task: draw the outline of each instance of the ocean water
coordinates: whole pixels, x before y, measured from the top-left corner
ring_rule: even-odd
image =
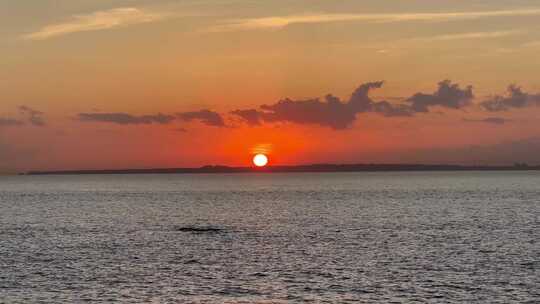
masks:
[[[540,172],[408,172],[389,173],[186,175],[0,176],[0,303],[387,303],[540,303]]]

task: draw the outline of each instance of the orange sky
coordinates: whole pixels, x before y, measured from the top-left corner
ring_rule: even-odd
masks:
[[[0,3],[0,16],[4,25],[0,37],[0,173],[40,169],[73,169],[200,166],[205,164],[250,165],[254,149],[266,148],[274,165],[321,162],[344,163],[382,162],[511,163],[518,160],[539,164],[540,112],[540,33],[539,28],[540,7],[536,1],[431,1],[425,0],[403,1],[279,1],[255,3],[251,1],[161,1],[136,0],[90,1],[45,1],[35,2],[8,1]],[[370,89],[367,95],[352,102],[351,95],[360,85],[384,80],[382,87]],[[237,110],[253,110],[258,119],[256,124],[230,112]],[[522,88],[511,94],[506,91],[511,83]],[[445,79],[451,80],[449,89],[437,85]],[[340,99],[332,104],[325,97],[328,93]],[[467,85],[473,85],[471,96],[467,92]],[[277,102],[289,97],[286,105]]]

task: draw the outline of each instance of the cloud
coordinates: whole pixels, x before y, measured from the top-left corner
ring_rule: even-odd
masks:
[[[191,121],[196,120],[200,122],[209,126],[220,127],[225,127],[225,123],[223,118],[219,113],[208,110],[201,110],[199,111],[177,113],[177,117],[182,120],[187,121]]]
[[[534,94],[530,94],[525,92],[518,86],[514,85],[510,85],[507,90],[508,94],[505,96],[496,95],[488,100],[483,101],[480,105],[486,110],[491,112],[495,112],[506,111],[517,108],[522,108],[530,106],[540,106],[540,93]]]
[[[261,109],[265,112],[261,112],[261,115],[266,122],[290,122],[302,124],[316,124],[333,128],[334,129],[345,129],[351,126],[355,120],[356,113],[349,108],[347,104],[341,102],[338,98],[328,94],[323,102],[319,99],[298,100],[284,99],[275,104],[269,105],[262,105]]]
[[[231,112],[231,114],[239,116],[242,119],[249,125],[253,126],[260,125],[262,121],[262,113],[254,109],[249,109],[245,110],[236,110]]]
[[[124,27],[132,25],[160,21],[168,16],[160,13],[151,12],[141,9],[130,7],[125,8],[117,8],[104,11],[99,11],[84,15],[76,15],[70,18],[70,20],[60,23],[48,25],[35,32],[23,36],[23,39],[30,40],[43,40],[69,34],[80,32],[96,31]]]
[[[482,39],[497,38],[511,36],[526,33],[522,30],[508,30],[506,31],[479,32],[456,33],[452,34],[448,34],[426,37],[420,37],[404,40],[411,42],[421,42],[428,41],[426,42],[437,41],[450,41],[457,40],[478,39]]]
[[[501,10],[493,11],[460,12],[432,13],[405,13],[383,14],[327,14],[323,13],[311,14],[266,17],[241,19],[232,20],[226,24],[215,27],[210,30],[216,32],[227,31],[250,30],[273,29],[281,29],[293,24],[306,24],[336,22],[351,21],[358,21],[384,23],[420,21],[450,21],[485,18],[496,17],[503,17],[536,16],[540,15],[540,8],[531,8],[529,9]]]
[[[78,113],[76,119],[83,122],[100,122],[117,124],[122,125],[128,125],[169,124],[176,120],[191,121],[196,120],[210,126],[225,127],[225,123],[224,120],[220,114],[209,110],[201,110],[201,111],[178,113],[174,115],[171,115],[159,113],[154,115],[134,115],[127,113],[120,112],[108,113]],[[177,131],[184,131],[186,130],[181,128]]]
[[[46,123],[43,117],[44,113],[23,105],[24,106],[19,106],[19,111],[22,115],[26,116],[28,121],[31,125],[41,127],[46,125]]]
[[[403,117],[412,116],[415,114],[408,105],[400,104],[392,104],[386,101],[381,101],[377,102],[372,103],[370,112],[378,113],[384,116],[389,117]]]
[[[155,123],[160,124],[167,124],[172,122],[175,118],[174,116],[170,115],[161,114],[161,113],[154,115],[145,115],[137,116],[126,113],[79,113],[77,116],[77,120],[85,122],[102,122],[118,124],[123,125],[128,125],[151,124]]]
[[[375,112],[388,117],[407,116],[411,116],[414,114],[408,105],[402,104],[393,104],[386,101],[373,101],[369,96],[369,92],[373,89],[377,89],[383,86],[384,82],[380,81],[376,82],[372,82],[360,85],[353,93],[350,98],[348,103],[351,109],[356,113]]]
[[[407,100],[411,105],[412,110],[416,112],[428,112],[430,107],[435,106],[439,106],[447,108],[458,109],[465,107],[471,104],[474,97],[472,86],[468,86],[462,90],[458,84],[453,84],[450,80],[446,80],[439,83],[439,87],[437,91],[432,94],[417,93],[408,99]]]
[[[348,101],[343,101],[339,98],[330,94],[325,96],[323,100],[317,98],[301,100],[293,100],[288,98],[281,100],[274,104],[260,106],[259,110],[255,109],[237,110],[230,113],[238,116],[244,120],[247,124],[252,126],[261,124],[263,122],[288,122],[302,124],[314,124],[338,130],[342,130],[350,127],[354,122],[358,113],[372,112],[381,114],[385,116],[410,116],[413,114],[406,105],[395,105],[385,101],[373,101],[369,96],[369,91],[382,87],[383,81],[362,84],[355,90]]]
[[[44,117],[44,113],[40,111],[31,108],[23,105],[18,107],[19,113],[22,118],[18,119],[10,118],[4,118],[0,117],[0,127],[4,127],[23,126],[28,123],[33,126],[40,127],[47,126]]]
[[[21,126],[25,123],[19,120],[8,118],[4,118],[0,117],[0,127],[6,127],[17,126]]]
[[[504,118],[498,117],[487,117],[489,118],[479,119],[463,119],[464,122],[473,122],[486,123],[491,124],[502,125],[510,121],[510,120]]]
[[[474,97],[471,86],[461,89],[458,84],[453,84],[449,79],[439,83],[438,90],[431,94],[417,93],[402,103],[391,103],[385,100],[375,101],[369,95],[371,90],[383,87],[383,81],[371,82],[360,85],[352,94],[348,101],[343,101],[339,98],[329,94],[322,100],[318,98],[302,100],[283,99],[274,104],[260,106],[259,109],[243,109],[232,111],[231,114],[238,116],[251,126],[259,125],[263,122],[288,122],[302,124],[314,124],[338,130],[347,129],[354,123],[359,113],[376,113],[388,117],[409,117],[419,113],[429,112],[431,107],[438,106],[455,109],[459,109],[470,105]]]

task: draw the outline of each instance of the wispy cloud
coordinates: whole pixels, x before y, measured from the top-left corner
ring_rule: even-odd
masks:
[[[502,125],[506,123],[510,122],[510,120],[504,118],[498,117],[487,117],[489,118],[479,119],[463,119],[464,122],[483,123],[498,125]]]
[[[154,124],[152,123],[163,124],[167,124],[172,122],[176,118],[173,116],[160,113],[153,115],[146,115],[138,116],[120,112],[114,113],[78,113],[77,120],[85,122],[104,122],[125,125]]]
[[[177,113],[174,115],[162,114],[162,113],[146,115],[134,115],[122,112],[99,113],[79,113],[75,119],[82,122],[95,122],[110,123],[122,125],[140,125],[159,124],[164,125],[173,123],[175,120],[190,121],[198,121],[208,126],[225,127],[225,122],[223,118],[219,113],[208,110],[202,110],[198,111]]]
[[[110,29],[145,23],[153,22],[161,20],[167,17],[168,15],[156,12],[152,12],[142,9],[130,7],[126,7],[94,12],[86,15],[75,15],[65,22],[48,25],[35,32],[23,36],[23,39],[30,40],[43,40],[69,34],[80,32],[94,31]]]
[[[505,31],[480,32],[470,32],[464,33],[448,34],[426,37],[419,37],[405,40],[414,42],[419,41],[451,41],[456,40],[479,39],[485,39],[505,37],[509,36],[518,35],[526,32],[522,30],[509,30]]]
[[[265,17],[257,18],[237,19],[210,29],[217,32],[224,31],[251,30],[272,29],[280,29],[295,24],[325,23],[329,22],[352,21],[359,21],[383,23],[417,21],[446,21],[500,17],[536,16],[540,14],[540,8],[532,8],[528,9],[503,10],[493,11],[459,12],[437,13],[405,13],[383,14],[323,14],[325,13]]]
[[[533,48],[540,47],[540,41],[532,41],[528,42],[522,45],[522,47],[529,48]]]

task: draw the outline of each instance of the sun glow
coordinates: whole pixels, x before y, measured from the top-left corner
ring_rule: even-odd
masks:
[[[266,155],[262,154],[258,154],[254,156],[253,160],[253,164],[258,167],[263,167],[267,165],[268,163],[268,159]]]

